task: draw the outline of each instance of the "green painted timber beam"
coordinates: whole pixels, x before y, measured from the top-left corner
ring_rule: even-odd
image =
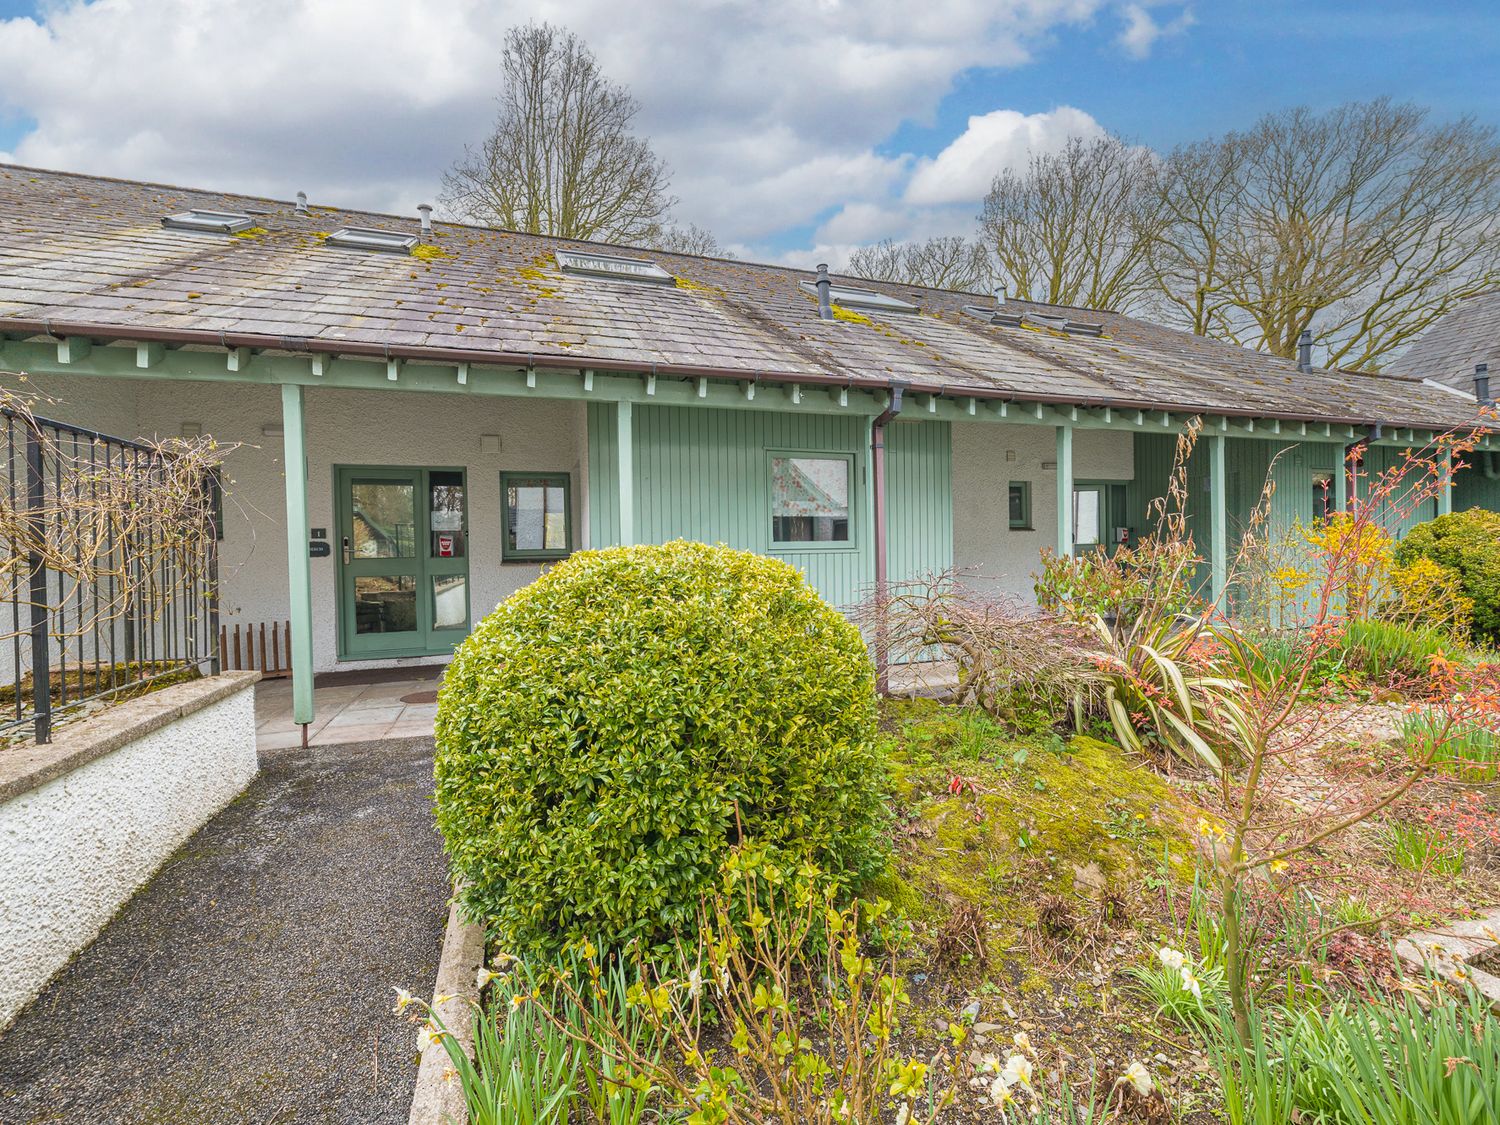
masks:
[[[631,545],[635,543],[634,517],[635,513],[633,439],[633,404],[629,401],[620,401],[616,407],[616,438],[617,460],[616,474],[618,486],[619,534],[621,545]]]
[[[148,343],[99,343],[71,336],[58,340],[0,338],[0,369],[31,373],[266,385],[294,385],[363,390],[400,390],[492,396],[802,412],[813,414],[878,415],[889,397],[884,390],[835,385],[758,383],[754,381],[595,371],[591,369],[537,371],[519,367],[336,356],[261,353],[245,348],[200,351]],[[1076,406],[966,396],[960,387],[937,394],[919,389],[914,392],[916,408],[896,420],[980,421],[1148,433],[1177,433],[1193,417],[1204,417],[1205,429],[1255,439],[1316,442],[1349,442],[1364,436],[1365,429],[1347,424],[1240,419],[1182,411]],[[1370,444],[1389,446],[1420,445],[1431,441],[1431,431],[1406,429]],[[1486,438],[1481,448],[1500,449],[1500,438]]]
[[[1072,557],[1075,553],[1074,507],[1073,501],[1074,481],[1073,446],[1074,431],[1071,426],[1059,425],[1056,429],[1057,551],[1060,556]]]
[[[1211,596],[1220,606],[1221,611],[1228,610],[1223,604],[1223,597],[1227,587],[1228,567],[1227,474],[1226,439],[1224,435],[1215,433],[1209,436],[1210,463],[1209,467],[1211,527],[1210,562]]]
[[[293,712],[294,721],[305,726],[314,719],[312,591],[308,530],[307,469],[305,435],[304,390],[299,385],[283,385],[281,389],[287,543],[289,575]]]

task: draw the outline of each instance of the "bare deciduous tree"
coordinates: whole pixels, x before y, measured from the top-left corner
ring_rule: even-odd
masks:
[[[847,272],[865,279],[981,293],[989,288],[992,269],[983,244],[957,236],[932,237],[924,241],[898,242],[889,239],[857,248],[850,256]]]
[[[1321,115],[1304,107],[1266,116],[1247,132],[1185,146],[1164,161],[1161,195],[1171,220],[1153,254],[1166,304],[1196,333],[1219,336],[1291,359],[1304,328],[1326,349],[1330,366],[1372,368],[1464,298],[1500,282],[1500,152],[1494,130],[1468,119],[1433,125],[1424,109],[1382,100],[1345,105]]]
[[[1006,170],[994,179],[979,219],[986,250],[991,253],[1019,296],[1046,302],[1125,312],[1139,307],[1155,285],[1149,252],[1162,227],[1162,209],[1155,185],[1155,158],[1147,149],[1131,146],[1113,136],[1090,139],[1072,138],[1061,152],[1033,154],[1025,172]]]
[[[660,234],[645,244],[651,248],[671,253],[724,258],[734,258],[733,254],[723,248],[711,231],[692,223],[684,225],[674,224],[661,230]]]
[[[674,199],[668,194],[671,172],[646,141],[630,131],[639,106],[627,90],[607,79],[587,45],[571,32],[543,23],[510,29],[501,59],[504,84],[492,133],[476,147],[471,148],[444,174],[443,203],[469,220],[525,232],[633,243],[648,243],[659,236]]]

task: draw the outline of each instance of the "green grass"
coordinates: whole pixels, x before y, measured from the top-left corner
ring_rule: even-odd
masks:
[[[1442,740],[1434,759],[1434,767],[1461,780],[1473,782],[1494,781],[1500,772],[1500,735],[1475,723],[1448,723],[1443,717],[1429,710],[1418,710],[1404,716],[1400,728],[1403,743],[1414,758],[1426,756],[1435,740]]]
[[[1441,833],[1416,826],[1394,822],[1386,826],[1385,847],[1390,860],[1398,866],[1410,871],[1455,876],[1462,872],[1465,858],[1462,847],[1445,839]]]
[[[1347,622],[1337,648],[1344,665],[1373,681],[1388,683],[1424,679],[1429,675],[1431,658],[1440,654],[1453,655],[1460,647],[1440,632],[1376,620],[1353,620]]]
[[[1324,1014],[1308,1011],[1289,1019],[1277,1009],[1258,1009],[1252,1022],[1252,1042],[1240,1045],[1226,1014],[1211,1030],[1207,1046],[1224,1091],[1223,1118],[1233,1125],[1283,1125],[1290,1120],[1335,1125],[1469,1125],[1500,1120],[1500,1021],[1476,990],[1455,998],[1435,991],[1424,1003],[1413,996],[1340,1003]]]

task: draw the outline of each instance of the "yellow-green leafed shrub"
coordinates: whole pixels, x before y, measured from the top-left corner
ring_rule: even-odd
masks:
[[[1446,514],[1412,528],[1396,549],[1396,561],[1407,567],[1419,559],[1429,559],[1456,575],[1463,596],[1469,600],[1475,637],[1491,644],[1500,643],[1500,514],[1477,508]]]
[[[728,548],[680,542],[577,553],[499,605],[458,649],[440,693],[436,731],[437,818],[470,915],[488,921],[516,951],[546,953],[583,936],[611,947],[635,938],[661,943],[690,928],[732,845],[743,840],[790,861],[808,861],[846,887],[882,869],[885,858],[885,766],[877,750],[873,668],[858,630],[817,595],[797,570],[780,561]]]

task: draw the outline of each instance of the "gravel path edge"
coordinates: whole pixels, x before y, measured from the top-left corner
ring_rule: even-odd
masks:
[[[457,902],[450,907],[433,995],[445,997],[434,1009],[443,1026],[450,1030],[466,1054],[473,1056],[471,1021],[474,1005],[478,1003],[477,976],[483,964],[485,944],[483,926],[462,919]],[[409,1125],[467,1125],[468,1113],[460,1083],[450,1077],[451,1064],[447,1048],[440,1043],[429,1040],[423,1047],[414,1090]]]

